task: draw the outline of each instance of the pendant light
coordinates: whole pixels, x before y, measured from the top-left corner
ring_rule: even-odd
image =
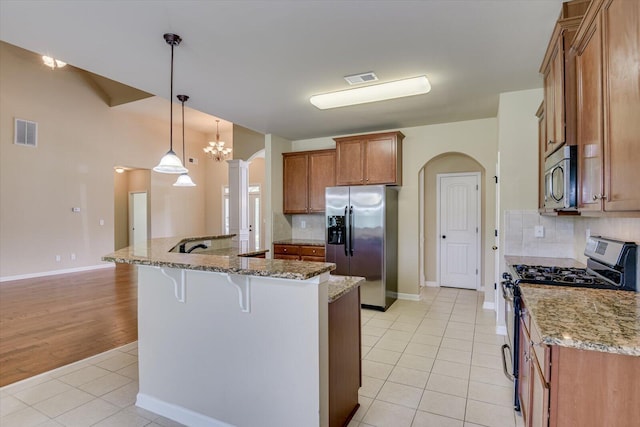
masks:
[[[186,154],[185,145],[184,106],[185,102],[190,98],[186,95],[177,95],[178,100],[182,103],[182,146],[183,150],[182,154],[183,158],[183,165],[185,162],[185,158]],[[173,185],[179,187],[192,187],[196,186],[196,185],[186,171],[185,173],[180,174],[177,180]]]
[[[162,173],[177,174],[187,173],[188,169],[184,167],[179,158],[173,150],[173,101],[173,76],[174,54],[174,47],[180,44],[181,40],[180,36],[170,33],[164,34],[165,42],[171,46],[170,96],[170,149],[162,158],[159,164],[153,168],[154,171]]]

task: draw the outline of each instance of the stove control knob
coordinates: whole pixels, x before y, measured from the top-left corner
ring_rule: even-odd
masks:
[[[504,272],[502,276],[503,279],[508,280],[512,280],[512,275],[510,273],[506,272]]]

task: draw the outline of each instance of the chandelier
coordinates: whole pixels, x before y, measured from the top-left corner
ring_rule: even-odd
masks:
[[[219,121],[221,120],[216,120],[216,142],[210,141],[208,146],[203,149],[205,153],[215,160],[218,161],[226,160],[231,153],[233,149],[224,147],[225,143],[222,141],[220,141],[219,134]]]

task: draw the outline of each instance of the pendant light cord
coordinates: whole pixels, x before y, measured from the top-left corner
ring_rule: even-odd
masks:
[[[170,81],[171,79],[170,86],[170,151],[173,151],[173,147],[172,143],[173,137],[173,83],[174,61],[174,43],[171,43],[171,62]],[[184,163],[184,158],[183,161]]]
[[[183,164],[187,163],[186,162],[185,157],[185,135],[184,116],[184,103],[185,101],[183,97],[182,104],[182,135],[183,155]]]

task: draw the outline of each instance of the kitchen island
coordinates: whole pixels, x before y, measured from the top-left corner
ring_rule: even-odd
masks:
[[[328,426],[330,415],[329,390],[331,357],[329,353],[329,306],[341,301],[355,301],[341,309],[359,321],[359,278],[333,278],[328,274],[335,266],[329,263],[271,260],[227,254],[183,253],[174,250],[186,241],[191,246],[197,239],[162,238],[150,240],[144,244],[123,249],[106,256],[102,260],[138,265],[139,390],[136,405],[190,426]],[[359,352],[359,335],[352,340]],[[198,239],[216,241],[215,235]],[[355,390],[356,399],[352,412],[357,408],[357,384]]]

